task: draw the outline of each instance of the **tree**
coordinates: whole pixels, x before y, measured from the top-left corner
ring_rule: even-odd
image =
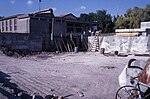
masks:
[[[119,16],[115,22],[115,24],[116,28],[120,28],[118,29],[124,28],[123,21],[124,20],[123,16]]]
[[[94,22],[92,21],[97,21],[97,17],[96,13],[91,12],[91,13],[88,14],[88,18],[89,20],[87,21]]]
[[[150,21],[150,4],[147,4],[145,10],[144,17],[145,15],[145,21]]]
[[[143,9],[138,7],[134,7],[133,9],[128,9],[124,15],[124,17],[122,17],[122,22],[123,22],[122,26],[119,26],[119,23],[118,25],[119,27],[128,28],[137,28],[141,27],[139,26],[141,19],[142,21],[143,15],[142,16],[143,12]]]
[[[115,24],[119,16],[118,14],[117,16],[113,16],[113,26],[114,24],[113,29],[113,33],[117,27],[116,24]]]
[[[124,15],[123,17],[123,15],[119,16],[118,15],[113,17],[113,19],[110,13],[109,15],[107,12],[107,10],[97,10],[95,14],[95,12],[92,12],[88,14],[80,14],[80,19],[85,21],[89,21],[94,22],[92,21],[97,21],[99,25],[99,29],[102,30],[102,33],[107,33],[112,32],[117,28],[123,29],[136,28],[140,28],[140,23],[146,21],[150,21],[150,4],[147,4],[145,8],[141,8],[134,6],[136,7],[128,9]]]
[[[102,30],[102,33],[108,33],[113,31],[113,29],[114,25],[112,21],[112,17],[110,13],[109,15],[106,10],[102,9],[104,10],[97,10],[97,14],[96,12],[97,16],[97,21],[99,25],[99,29]]]
[[[116,28],[140,28],[140,22],[146,21],[150,21],[150,4],[149,4],[145,7],[147,8],[143,8],[135,7],[132,9],[131,8],[127,10],[125,14],[123,15],[125,16],[119,17],[118,17],[115,23]]]
[[[102,33],[106,33],[114,31],[113,30],[114,25],[112,21],[112,16],[109,14],[108,14],[106,10],[97,10],[97,12],[95,13],[92,12],[88,14],[80,14],[80,20],[88,21],[93,22],[95,21],[98,22],[99,26],[99,29],[102,30]]]
[[[85,14],[80,14],[80,15],[79,19],[84,21],[88,21],[89,20],[88,15],[89,14],[87,14],[83,13]]]

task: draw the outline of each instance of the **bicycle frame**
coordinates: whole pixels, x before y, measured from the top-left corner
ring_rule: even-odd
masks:
[[[138,91],[139,89],[141,99],[145,99],[146,97],[150,96],[150,92],[149,94],[145,96],[145,95],[142,94],[145,92],[142,92],[141,87],[142,86],[146,87],[147,89],[150,88],[150,86],[147,85],[141,82],[138,82],[137,85]]]

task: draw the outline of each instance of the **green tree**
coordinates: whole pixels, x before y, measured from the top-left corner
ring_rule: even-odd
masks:
[[[113,33],[117,27],[116,24],[115,24],[119,16],[120,15],[115,16],[114,14],[113,19],[113,26],[114,24],[113,29]]]
[[[145,9],[144,18],[145,16],[145,21],[150,21],[150,4],[147,4]]]
[[[125,28],[124,25],[124,17],[123,16],[119,16],[115,22],[115,23],[116,28],[123,29],[121,28]]]
[[[128,9],[124,15],[125,16],[120,15],[122,16],[115,16],[112,18],[111,14],[108,14],[106,10],[102,9],[104,10],[97,10],[95,14],[95,12],[92,12],[88,14],[80,14],[80,19],[85,21],[89,21],[94,22],[92,21],[97,21],[99,25],[99,29],[103,31],[101,32],[104,33],[112,32],[117,28],[123,29],[126,28],[124,29],[135,28],[140,28],[140,23],[144,21],[150,21],[150,4],[147,4],[145,8],[141,8],[134,6],[136,7]]]
[[[80,14],[80,15],[79,19],[84,21],[88,21],[89,20],[88,15],[89,14],[87,14],[83,13],[85,14]]]
[[[113,25],[114,27],[112,20],[112,16],[109,14],[108,14],[106,10],[97,10],[97,21],[99,24],[99,29],[102,30],[102,33],[106,33],[114,31],[113,30]]]
[[[125,14],[123,15],[125,16],[119,17],[118,17],[115,23],[116,28],[140,28],[140,23],[144,21],[150,21],[150,4],[149,4],[145,7],[147,8],[143,8],[135,7],[132,9],[131,8],[127,10]]]
[[[134,7],[133,9],[128,9],[124,15],[123,21],[126,22],[124,24],[124,28],[139,28],[140,27],[140,23],[143,17],[143,9],[138,7]]]
[[[97,12],[95,13],[92,12],[88,14],[80,14],[80,20],[88,21],[93,22],[95,21],[98,22],[99,26],[99,29],[102,30],[102,33],[108,33],[113,31],[113,29],[114,25],[112,21],[112,17],[110,13],[109,15],[106,10],[97,10]]]
[[[89,20],[87,21],[94,22],[92,21],[97,21],[97,14],[92,12],[88,14],[88,18]]]

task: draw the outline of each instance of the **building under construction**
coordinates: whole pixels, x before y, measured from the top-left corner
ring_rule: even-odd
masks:
[[[86,51],[88,48],[88,37],[90,34],[89,30],[90,30],[98,24],[95,22],[89,22],[80,20],[75,16],[72,13],[59,16],[54,16],[52,8],[47,10],[46,10],[30,13],[32,14],[20,14],[12,16],[6,17],[0,19],[0,45],[8,47],[12,49],[21,49],[25,50],[25,49],[33,51],[50,51],[69,52],[74,51],[74,47],[78,47],[78,50],[82,51]]]

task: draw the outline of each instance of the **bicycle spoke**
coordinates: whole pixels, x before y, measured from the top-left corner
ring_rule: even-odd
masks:
[[[139,90],[133,88],[135,87],[132,86],[124,86],[120,88],[119,88],[116,94],[116,99],[137,99],[138,96],[137,91]]]
[[[148,94],[141,99],[146,99],[149,95],[150,97],[150,93]]]
[[[124,88],[126,93],[127,92],[129,96],[130,94],[129,90],[127,90],[125,86]]]

